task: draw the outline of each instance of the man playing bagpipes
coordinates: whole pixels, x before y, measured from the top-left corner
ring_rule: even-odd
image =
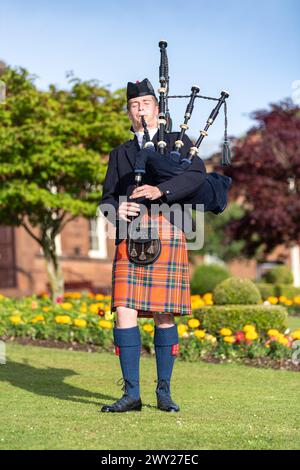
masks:
[[[165,133],[163,142],[159,132],[160,118],[160,107],[152,86],[148,79],[135,83],[129,82],[127,86],[127,102],[128,116],[131,121],[134,138],[119,146],[110,153],[108,168],[103,187],[103,194],[100,207],[105,216],[116,226],[116,250],[112,270],[112,291],[111,310],[117,312],[113,330],[115,351],[119,357],[123,378],[123,396],[114,403],[105,405],[100,410],[104,412],[119,412],[141,410],[140,384],[139,369],[141,345],[140,331],[137,322],[138,318],[153,318],[155,323],[153,339],[155,348],[157,376],[156,396],[158,409],[170,412],[179,412],[179,406],[172,400],[170,384],[175,359],[179,352],[179,341],[177,327],[174,321],[174,316],[191,315],[189,268],[185,233],[174,223],[166,221],[161,213],[158,217],[159,222],[156,239],[147,238],[148,232],[135,239],[131,237],[127,227],[126,237],[120,236],[120,224],[130,225],[140,215],[141,207],[140,200],[153,204],[189,202],[190,195],[192,202],[206,203],[199,192],[207,183],[207,176],[204,163],[199,157],[193,158],[183,171],[158,184],[153,184],[154,175],[142,169],[139,160],[145,147],[147,151],[142,160],[147,168],[148,149],[157,158],[161,145],[165,152],[171,152],[176,144],[178,133],[174,132]],[[186,135],[182,135],[181,155],[187,158],[192,144]],[[118,218],[114,221],[111,213],[107,210],[108,206],[114,208]],[[127,197],[125,201],[119,202],[119,196]],[[146,211],[146,221],[151,219]]]

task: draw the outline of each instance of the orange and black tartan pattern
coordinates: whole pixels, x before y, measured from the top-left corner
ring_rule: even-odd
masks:
[[[112,270],[112,291],[111,310],[115,311],[119,305],[138,310],[138,317],[152,317],[153,313],[172,313],[176,316],[183,315],[192,315],[190,290],[189,267],[185,234],[177,227],[169,222],[162,214],[154,217],[155,221],[154,225],[158,231],[162,245],[161,253],[158,259],[151,265],[139,266],[131,262],[128,258],[126,239],[117,245]],[[149,224],[149,217],[146,212],[141,221],[141,226]]]

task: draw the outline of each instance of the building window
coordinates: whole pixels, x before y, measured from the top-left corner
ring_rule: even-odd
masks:
[[[107,249],[105,231],[105,218],[100,211],[97,217],[89,220],[89,256],[92,258],[103,259],[107,258]]]

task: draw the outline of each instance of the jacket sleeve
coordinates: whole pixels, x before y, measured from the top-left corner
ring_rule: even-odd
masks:
[[[109,159],[107,171],[106,175],[104,180],[103,187],[102,197],[100,203],[100,209],[104,216],[115,226],[117,225],[117,219],[116,215],[119,205],[118,197],[119,193],[118,189],[119,185],[118,171],[117,166],[117,153],[114,149],[109,155]],[[111,205],[115,210],[115,215],[110,211],[105,210],[104,204],[107,205]]]
[[[202,185],[206,179],[206,169],[204,163],[200,157],[195,156],[192,161],[191,165],[184,172],[180,174],[175,176],[167,181],[158,184],[157,186],[164,194],[163,199],[165,199],[167,203],[172,203],[179,202],[186,197],[191,195],[197,191]],[[186,135],[184,141],[190,148],[191,143],[190,139]]]

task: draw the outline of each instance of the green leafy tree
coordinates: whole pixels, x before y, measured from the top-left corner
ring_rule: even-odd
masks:
[[[223,213],[216,215],[210,212],[206,212],[204,215],[204,242],[203,247],[199,250],[193,250],[189,251],[189,260],[195,265],[195,255],[211,255],[216,256],[225,262],[227,262],[240,257],[241,250],[244,244],[244,240],[225,239],[224,235],[226,232],[226,228],[229,223],[233,221],[238,220],[243,216],[245,211],[243,207],[234,202],[230,202]]]
[[[112,148],[129,138],[129,123],[126,115],[124,90],[119,90],[113,93],[94,80],[82,81],[68,74],[69,89],[62,90],[51,84],[47,91],[38,90],[35,84],[35,78],[25,68],[13,68],[1,65],[0,78],[6,85],[7,94],[5,104],[0,106],[0,224],[22,226],[41,247],[45,258],[53,298],[63,294],[63,277],[55,245],[55,238],[69,222],[80,215],[89,218],[95,216],[101,196],[102,186],[107,164],[107,155]]]

